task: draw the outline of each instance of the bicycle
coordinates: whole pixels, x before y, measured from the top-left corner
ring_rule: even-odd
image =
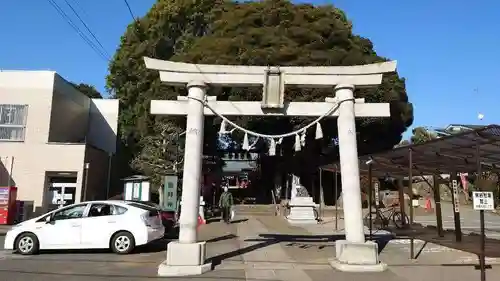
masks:
[[[370,215],[372,220],[372,225],[376,227],[378,226],[381,230],[389,227],[391,220],[396,228],[401,229],[405,225],[409,224],[409,217],[401,212],[396,206],[392,206],[386,209],[377,209],[376,212],[370,212],[365,216],[364,221],[365,225],[369,226],[370,222]]]

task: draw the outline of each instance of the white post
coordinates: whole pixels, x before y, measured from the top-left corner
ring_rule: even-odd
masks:
[[[361,243],[365,241],[362,214],[360,179],[357,147],[353,93],[354,89],[354,85],[338,85],[335,87],[336,93],[336,98],[342,103],[339,105],[338,130],[340,165],[341,178],[343,198],[343,206],[348,206],[350,212],[344,212],[344,218],[346,238],[347,242],[359,242]]]
[[[197,242],[197,220],[199,212],[200,182],[202,171],[203,140],[204,136],[204,106],[199,100],[203,101],[205,98],[206,85],[202,82],[189,82],[188,87],[189,104],[188,108],[185,143],[184,168],[182,187],[180,223],[179,243],[193,243]]]
[[[204,105],[201,101],[205,99],[206,84],[202,82],[195,81],[188,84],[188,95],[190,98],[188,104],[184,162],[184,168],[182,188],[179,241],[171,241],[167,248],[167,259],[158,268],[158,275],[165,277],[198,275],[211,270],[211,263],[206,261],[206,242],[197,242],[197,228],[200,203],[200,182],[202,171],[203,141],[204,139]]]
[[[375,272],[384,271],[388,265],[379,262],[377,243],[370,241],[365,242],[364,229],[362,214],[361,194],[359,169],[355,122],[354,99],[353,93],[354,89],[354,85],[340,84],[335,87],[337,100],[342,103],[339,106],[338,130],[340,165],[343,198],[345,230],[346,240],[336,240],[336,258],[331,260],[330,263],[333,267],[341,271],[356,272],[370,271]],[[349,211],[345,211],[347,207]]]

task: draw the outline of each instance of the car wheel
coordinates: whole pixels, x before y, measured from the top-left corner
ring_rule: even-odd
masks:
[[[20,253],[22,255],[32,255],[37,253],[39,249],[39,243],[38,239],[36,235],[32,233],[22,233],[16,240],[15,246],[16,252]]]
[[[124,231],[116,233],[112,238],[111,241],[111,249],[114,253],[119,254],[128,254],[134,250],[135,246],[135,240],[132,234],[128,232]]]

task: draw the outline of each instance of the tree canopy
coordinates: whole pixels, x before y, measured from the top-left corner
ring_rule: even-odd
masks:
[[[437,134],[431,131],[424,127],[417,127],[412,130],[413,135],[411,137],[411,143],[413,144],[417,144],[422,143],[438,138]]]
[[[150,138],[160,135],[167,125],[169,133],[183,132],[186,118],[152,116],[148,114],[151,99],[175,99],[177,95],[185,95],[186,89],[161,85],[157,71],[146,70],[143,60],[143,55],[159,59],[194,63],[251,65],[344,66],[380,62],[389,60],[376,54],[371,40],[352,33],[352,25],[345,13],[332,5],[316,6],[309,4],[295,4],[285,0],[274,0],[247,2],[239,2],[216,0],[184,1],[180,0],[158,0],[144,17],[130,24],[121,39],[121,43],[110,64],[106,87],[120,100],[121,113],[119,121],[122,137],[137,158],[150,159],[143,154],[158,155],[151,151]],[[365,98],[367,102],[391,102],[391,117],[386,119],[368,118],[357,121],[360,154],[389,149],[400,142],[402,134],[413,121],[413,111],[405,90],[405,80],[396,73],[384,75],[383,84],[376,88],[355,90],[356,97]],[[288,132],[310,120],[301,118],[233,118],[240,125],[262,133],[275,134]],[[332,140],[337,134],[336,119],[329,119],[322,123],[324,137],[322,141],[308,141],[305,150],[309,156],[322,154],[335,155],[336,148],[332,146]],[[262,90],[257,88],[210,88],[209,95],[217,95],[218,100],[261,100]],[[321,101],[334,95],[333,89],[306,89],[286,88],[287,101]],[[220,120],[216,118],[207,118],[205,138],[206,150],[213,149]],[[283,146],[286,156],[291,154],[293,141],[284,140]],[[172,155],[177,146],[168,143],[159,148]],[[140,161],[135,167],[142,171],[146,171],[145,167],[158,164]],[[333,157],[328,157],[329,161],[335,161]],[[234,135],[235,140],[242,136]]]
[[[103,98],[100,92],[93,86],[88,84],[82,83],[77,84],[72,82],[70,82],[71,85],[78,90],[89,97],[90,98],[96,98],[101,99]]]

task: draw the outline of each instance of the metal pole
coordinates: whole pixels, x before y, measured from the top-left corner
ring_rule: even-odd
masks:
[[[373,185],[372,180],[372,164],[369,164],[368,169],[368,207],[369,213],[368,211],[369,219],[369,239],[371,240],[373,239],[373,235],[372,228],[373,230],[372,214],[372,189]]]
[[[319,177],[320,195],[320,200],[319,211],[319,215],[322,219],[323,215],[324,197],[323,187],[322,176],[323,171],[322,168],[319,168]]]
[[[481,281],[485,281],[486,280],[486,276],[485,272],[486,268],[485,263],[485,229],[484,214],[484,210],[480,210],[480,227],[481,233],[480,244],[480,254],[479,258],[480,268],[480,279]],[[476,186],[478,186],[480,190],[482,191],[483,187],[478,185],[480,185],[480,181],[482,178],[482,171],[480,155],[480,148],[478,144],[476,147],[476,155],[477,175],[476,182],[477,180]]]
[[[87,187],[88,177],[89,163],[85,163],[84,170],[85,175],[84,179],[83,194],[83,201],[86,201],[87,195]]]
[[[337,177],[338,177],[337,165],[335,165],[334,181],[335,183],[334,195],[335,199],[335,230],[338,231],[338,181]]]
[[[484,210],[480,210],[480,222],[481,238],[480,242],[481,244],[480,261],[481,281],[485,281],[486,280],[486,276],[485,271],[486,271],[485,258],[485,225]]]
[[[409,151],[408,176],[408,191],[410,199],[409,215],[410,219],[409,224],[410,229],[412,228],[413,220],[414,220],[413,199],[412,178],[413,159],[412,154],[412,150],[410,147]],[[413,232],[411,232],[410,241],[410,259],[414,259],[415,256],[414,251],[414,237]],[[405,216],[403,216],[403,220],[405,220]]]

